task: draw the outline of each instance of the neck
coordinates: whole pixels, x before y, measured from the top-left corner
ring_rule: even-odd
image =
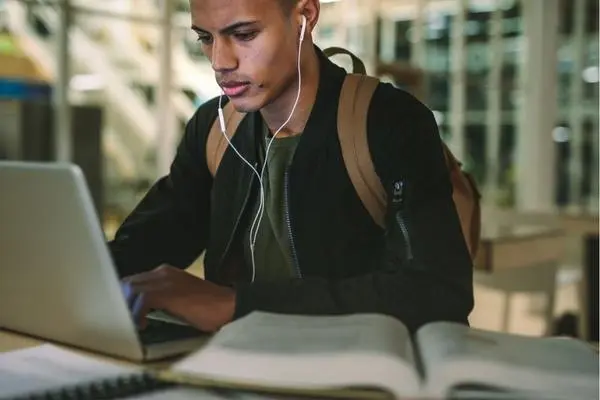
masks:
[[[319,62],[317,54],[312,44],[309,41],[302,50],[301,67],[302,78],[300,98],[296,107],[288,123],[281,129],[277,135],[279,137],[290,136],[302,132],[310,115],[316,97],[319,81]],[[277,99],[268,105],[261,109],[261,116],[273,134],[288,120],[296,99],[298,87],[298,77],[295,76],[294,81]]]

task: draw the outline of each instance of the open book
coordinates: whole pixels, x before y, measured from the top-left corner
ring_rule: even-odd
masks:
[[[279,315],[255,312],[226,326],[201,349],[176,363],[163,374],[163,378],[186,383],[296,395],[303,394],[319,397],[368,398],[429,398],[598,399],[598,354],[584,342],[563,338],[535,338],[473,329],[459,324],[440,322],[424,325],[412,339],[405,326],[395,318],[371,314],[320,317]]]

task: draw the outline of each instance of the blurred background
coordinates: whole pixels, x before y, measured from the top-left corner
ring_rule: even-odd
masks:
[[[472,318],[476,326],[535,335],[566,334],[598,341],[598,223],[599,49],[598,0],[324,0],[315,39],[319,47],[343,46],[364,60],[370,73],[412,92],[434,112],[443,139],[477,181],[483,197],[484,241],[476,267],[476,306]],[[83,168],[108,238],[153,182],[167,171],[185,124],[198,106],[219,93],[210,65],[202,53],[190,28],[189,0],[0,0],[0,159],[75,161]],[[342,57],[334,61],[347,68],[348,60]]]

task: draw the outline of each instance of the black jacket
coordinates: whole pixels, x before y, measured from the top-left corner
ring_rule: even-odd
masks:
[[[186,268],[205,250],[205,276],[208,280],[235,286],[237,293],[236,318],[256,310],[287,313],[326,314],[377,312],[396,316],[413,331],[424,323],[435,320],[466,322],[473,305],[472,266],[451,196],[451,186],[436,123],[431,112],[411,95],[388,84],[379,84],[368,113],[368,141],[377,172],[387,190],[390,203],[385,231],[375,224],[359,199],[345,169],[336,129],[337,105],[345,71],[331,62],[320,52],[320,80],[316,101],[286,177],[286,204],[293,240],[293,253],[299,277],[283,282],[249,283],[250,267],[244,261],[242,239],[249,223],[253,200],[257,194],[257,178],[232,150],[227,149],[214,180],[206,166],[205,145],[208,132],[217,115],[217,98],[200,107],[187,126],[169,174],[158,181],[122,225],[109,245],[120,275],[124,276],[149,270],[163,263]],[[251,113],[242,121],[232,143],[251,163],[255,161],[262,121],[259,113]]]

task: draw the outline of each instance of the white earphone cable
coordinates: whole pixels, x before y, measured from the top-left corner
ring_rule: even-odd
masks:
[[[260,180],[262,183],[263,176],[268,160],[268,156],[271,145],[277,136],[284,127],[288,124],[292,117],[298,104],[300,98],[301,92],[302,79],[301,74],[301,65],[300,61],[301,51],[302,46],[300,45],[298,48],[298,59],[297,63],[298,83],[298,88],[296,97],[291,111],[287,119],[275,133],[274,133],[267,146],[263,163]],[[256,241],[257,235],[258,227],[254,227],[255,231],[254,236],[252,240],[252,247],[254,247]],[[260,211],[260,217],[259,222],[262,218],[264,213],[264,202],[263,206]]]
[[[306,27],[306,19],[303,17],[303,24],[300,37],[297,56],[298,90],[293,106],[287,119],[273,135],[268,144],[265,153],[263,164],[260,174],[255,167],[242,156],[232,143],[226,132],[225,123],[223,118],[222,105],[222,94],[219,98],[218,110],[219,114],[219,120],[222,132],[229,145],[243,162],[247,164],[258,178],[260,186],[259,205],[249,232],[250,240],[249,247],[250,247],[252,267],[252,274],[251,281],[254,283],[256,272],[254,249],[261,222],[264,214],[265,204],[265,191],[263,181],[263,175],[267,165],[269,152],[271,145],[276,137],[284,127],[288,124],[292,117],[298,104],[300,98],[302,81],[301,72],[301,60],[302,44]]]

